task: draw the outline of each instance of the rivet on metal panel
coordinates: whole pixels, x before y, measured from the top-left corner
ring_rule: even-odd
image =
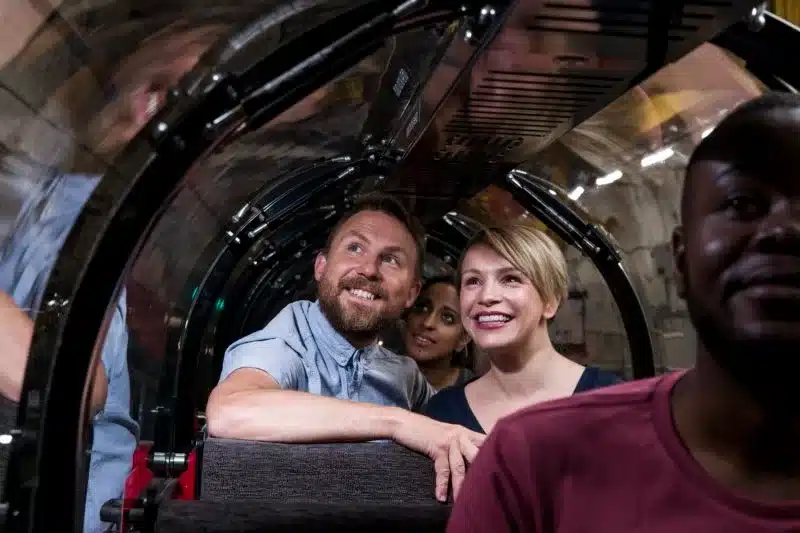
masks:
[[[262,232],[268,227],[268,223],[263,223],[258,226],[252,230],[248,232],[248,237],[252,239]]]
[[[236,212],[232,218],[233,223],[237,223],[241,220],[245,213],[249,210],[250,206],[249,204],[243,204],[245,205],[240,208],[240,210]]]

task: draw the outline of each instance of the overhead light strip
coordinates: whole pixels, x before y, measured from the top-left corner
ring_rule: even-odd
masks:
[[[585,188],[582,186],[576,186],[568,195],[568,196],[571,200],[575,201],[585,192]]]
[[[616,170],[602,177],[596,179],[595,185],[602,186],[610,184],[620,179],[623,175],[622,171]]]
[[[641,166],[644,168],[660,163],[664,162],[670,158],[675,154],[674,150],[669,147],[664,149],[660,150],[642,158],[641,162]]]

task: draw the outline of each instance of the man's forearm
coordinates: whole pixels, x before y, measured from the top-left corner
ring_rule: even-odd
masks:
[[[382,439],[392,439],[398,426],[406,416],[416,416],[396,407],[390,407],[319,396],[303,392],[280,390],[246,390],[211,396],[207,411],[208,428],[212,436],[286,443],[340,442],[355,442]]]

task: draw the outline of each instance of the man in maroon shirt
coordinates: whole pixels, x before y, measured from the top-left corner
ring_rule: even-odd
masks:
[[[771,94],[745,104],[728,116],[697,148],[688,164],[682,203],[682,226],[675,230],[673,241],[679,288],[699,337],[695,369],[613,387],[522,410],[499,423],[472,464],[453,511],[447,532],[623,533],[800,532],[800,245],[800,95]]]

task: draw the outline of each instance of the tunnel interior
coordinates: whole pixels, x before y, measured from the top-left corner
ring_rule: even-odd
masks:
[[[187,458],[197,446],[207,397],[218,378],[225,349],[235,340],[261,328],[289,301],[315,298],[312,264],[334,224],[359,196],[375,191],[393,194],[426,225],[425,275],[451,271],[480,223],[529,219],[555,238],[566,255],[570,276],[570,294],[549,330],[560,351],[631,379],[691,366],[694,341],[686,310],[673,285],[669,236],[678,219],[683,171],[692,149],[733,107],[768,90],[792,90],[800,84],[793,66],[774,52],[797,45],[797,28],[748,1],[666,3],[653,1],[481,2],[252,2],[245,7],[221,2],[84,3],[66,0],[54,9],[35,6],[18,16],[33,29],[25,42],[9,43],[0,77],[3,161],[0,188],[4,253],[21,233],[27,216],[47,218],[55,203],[87,186],[81,177],[100,177],[85,207],[73,210],[69,234],[42,283],[44,293],[34,312],[35,330],[21,397],[2,429],[10,436],[4,495],[9,531],[45,531],[48,512],[78,525],[85,484],[90,427],[85,405],[87,375],[107,332],[117,299],[125,290],[132,412],[152,457]],[[119,125],[135,111],[117,109],[125,90],[142,100],[148,119],[141,131]],[[173,479],[182,468],[166,461],[159,472]],[[134,80],[146,72],[146,86]]]

